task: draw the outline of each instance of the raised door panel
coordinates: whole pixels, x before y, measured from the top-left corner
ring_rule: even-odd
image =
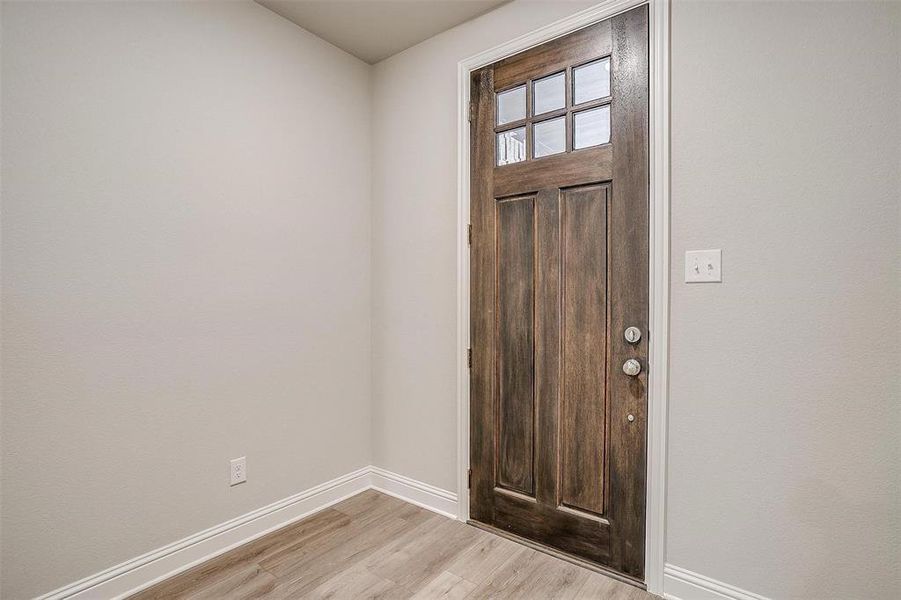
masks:
[[[595,185],[565,190],[562,194],[562,261],[563,285],[562,302],[563,312],[562,335],[562,386],[560,418],[560,468],[561,478],[560,503],[566,507],[600,517],[604,512],[604,497],[606,426],[607,273],[607,185]]]
[[[535,202],[533,197],[506,199],[497,203],[497,288],[496,337],[498,341],[496,362],[497,366],[497,462],[496,469],[498,486],[530,496],[534,496],[534,443],[535,435],[534,352],[534,300],[535,296],[534,229]]]

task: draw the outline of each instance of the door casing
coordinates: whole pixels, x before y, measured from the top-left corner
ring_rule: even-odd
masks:
[[[468,358],[470,323],[469,207],[470,203],[470,72],[641,5],[649,5],[650,160],[649,207],[649,336],[645,582],[650,593],[662,594],[665,562],[665,529],[666,451],[668,384],[669,278],[670,262],[669,250],[670,172],[669,139],[669,0],[605,0],[595,6],[469,58],[458,63],[458,179],[457,344],[458,518],[464,522],[469,519],[469,371]]]

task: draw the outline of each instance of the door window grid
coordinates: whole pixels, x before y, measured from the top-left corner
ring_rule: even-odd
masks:
[[[553,111],[565,108],[567,104],[566,91],[566,73],[563,71],[532,81],[532,115],[541,115]]]
[[[526,130],[523,126],[496,134],[497,138],[496,149],[496,164],[499,166],[520,162],[526,160]]]
[[[496,123],[498,126],[520,121],[526,118],[526,85],[521,84],[505,91],[496,94]]]
[[[610,105],[603,105],[599,107],[574,113],[573,118],[573,149],[581,149],[609,143],[610,139]]]
[[[554,118],[535,123],[532,127],[533,135],[533,153],[535,158],[561,153],[566,151],[566,115]]]
[[[610,58],[606,57],[574,67],[572,71],[573,105],[579,105],[594,100],[599,100],[610,96],[611,83],[610,72]]]
[[[496,165],[500,166],[523,162],[610,143],[611,115],[611,87],[612,73],[610,57],[604,56],[510,86],[495,93],[496,105]],[[556,121],[564,125],[564,141],[562,149],[559,141],[559,126]],[[560,106],[558,81],[563,83],[563,105]],[[596,131],[606,132],[606,135],[595,135]],[[585,129],[586,124],[591,126],[590,132]]]

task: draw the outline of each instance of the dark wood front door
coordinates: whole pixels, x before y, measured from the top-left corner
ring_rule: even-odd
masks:
[[[471,519],[642,580],[644,575],[648,285],[648,14],[644,5],[472,73],[471,272]],[[623,366],[632,359],[642,368],[638,374],[626,374]],[[626,335],[629,327],[636,327],[641,339]]]

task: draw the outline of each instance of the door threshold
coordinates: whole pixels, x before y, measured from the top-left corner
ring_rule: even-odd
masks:
[[[510,540],[540,552],[571,563],[633,586],[643,590],[647,589],[645,582],[616,571],[610,568],[536,542],[520,536],[474,520],[470,519],[467,524],[488,532]]]

